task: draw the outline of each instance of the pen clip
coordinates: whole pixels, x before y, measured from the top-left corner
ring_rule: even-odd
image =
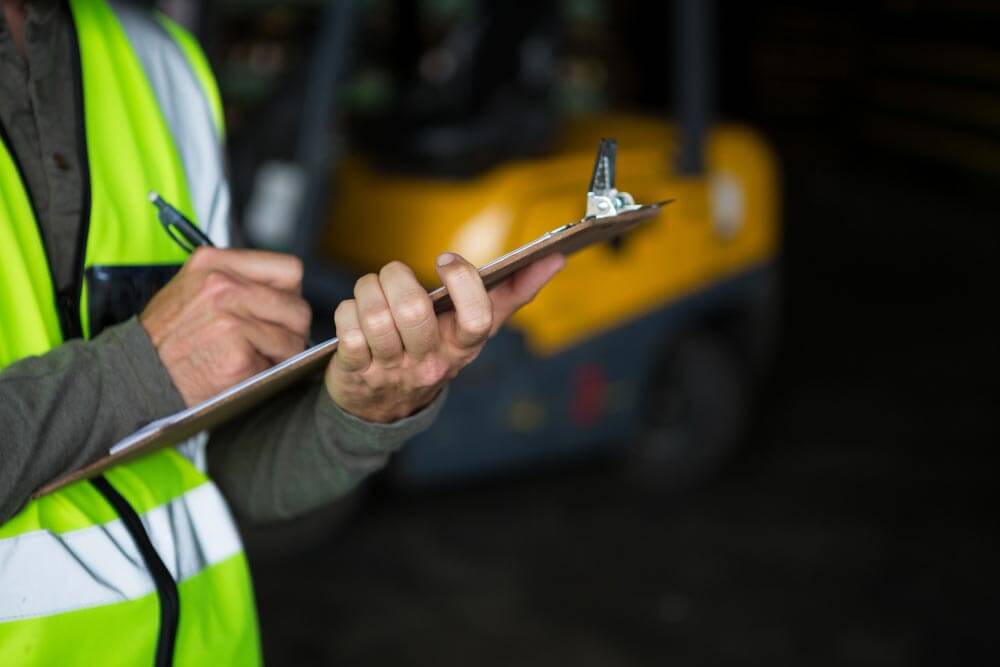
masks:
[[[183,234],[179,232],[173,224],[165,221],[161,217],[160,223],[169,236],[184,250],[189,253],[193,253],[196,248]]]
[[[149,200],[157,209],[157,216],[158,220],[170,237],[183,249],[188,253],[192,253],[200,246],[212,246],[213,244],[210,238],[180,212],[160,197],[157,192],[151,191],[148,196]]]

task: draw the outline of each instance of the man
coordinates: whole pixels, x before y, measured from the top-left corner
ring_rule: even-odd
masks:
[[[292,256],[241,250],[200,249],[189,258],[159,227],[144,194],[155,189],[193,218],[219,247],[228,245],[228,194],[221,157],[222,121],[213,79],[193,39],[168,20],[101,0],[0,0],[0,452],[0,664],[149,663],[251,664],[259,661],[259,643],[246,561],[225,503],[252,522],[293,516],[346,492],[437,415],[447,381],[476,357],[488,337],[563,265],[560,256],[541,260],[488,294],[471,264],[448,252],[437,259],[440,277],[454,298],[455,312],[436,317],[426,293],[409,268],[396,261],[357,281],[354,298],[338,305],[334,317],[341,343],[321,383],[300,387],[236,423],[46,496],[28,500],[38,486],[104,455],[111,444],[146,422],[191,405],[305,348],[312,314],[300,295],[302,266]]]

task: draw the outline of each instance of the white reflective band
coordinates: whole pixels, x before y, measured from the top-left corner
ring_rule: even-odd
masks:
[[[182,49],[147,10],[122,2],[110,3],[147,75],[169,131],[174,138],[184,169],[198,224],[218,247],[230,246],[230,190],[226,179],[223,140],[219,135],[210,101]],[[155,184],[149,184],[149,189],[155,189]]]
[[[57,535],[46,531],[36,531],[0,540],[0,623],[54,614],[139,598],[155,591],[155,586],[132,539],[120,519],[111,522]],[[207,482],[166,504],[155,508],[141,516],[145,528],[162,560],[176,580],[181,581],[240,552],[242,546],[227,506],[215,484]]]

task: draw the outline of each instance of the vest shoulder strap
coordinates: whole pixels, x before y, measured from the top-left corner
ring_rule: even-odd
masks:
[[[230,223],[231,203],[229,189],[225,174],[222,115],[218,89],[203,53],[192,36],[182,28],[164,16],[155,17],[147,11],[123,2],[113,2],[111,6],[122,26],[148,78],[165,121],[175,141],[184,169],[198,223],[217,246],[227,247],[231,242]]]

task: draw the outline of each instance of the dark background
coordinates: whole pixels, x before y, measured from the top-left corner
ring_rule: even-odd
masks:
[[[778,357],[757,419],[742,450],[714,479],[680,496],[654,497],[630,487],[612,462],[600,461],[436,491],[404,492],[376,482],[348,524],[315,547],[278,555],[252,553],[267,661],[273,664],[409,665],[727,665],[986,665],[997,661],[998,586],[994,467],[998,358],[994,325],[1000,150],[1000,8],[987,2],[751,3],[719,2],[717,24],[718,115],[748,122],[764,133],[782,161],[784,209],[784,306]],[[616,66],[622,74],[616,105],[670,113],[669,64],[659,43],[669,18],[668,3],[615,4]]]

